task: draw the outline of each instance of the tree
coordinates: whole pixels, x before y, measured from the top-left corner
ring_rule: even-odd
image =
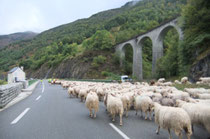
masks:
[[[191,64],[195,62],[197,57],[203,57],[207,56],[203,54],[206,50],[210,48],[210,27],[209,29],[210,23],[210,1],[206,0],[189,0],[187,5],[185,7],[182,12],[182,16],[184,21],[183,27],[184,31],[184,39],[180,46],[179,47],[179,51],[180,71],[183,73],[188,73],[189,68]]]
[[[115,43],[115,39],[111,33],[105,30],[100,30],[96,32],[90,39],[86,40],[83,44],[83,46],[89,49],[96,50],[109,50]]]

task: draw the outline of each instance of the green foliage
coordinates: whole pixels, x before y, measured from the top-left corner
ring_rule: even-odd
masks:
[[[143,77],[144,79],[148,79],[152,78],[152,41],[148,38],[146,38],[142,43],[142,51],[143,55],[142,53],[143,58],[142,56],[143,64],[142,64],[143,66]]]
[[[120,80],[120,75],[115,74],[111,72],[106,71],[102,71],[101,74],[103,76],[107,78],[105,79],[116,80]]]
[[[3,80],[0,80],[0,85],[4,85],[8,83],[7,82]]]
[[[36,82],[38,80],[29,80],[28,83],[29,86]]]
[[[113,59],[113,64],[115,64],[117,66],[121,65],[120,64],[120,54],[119,53],[115,53],[114,55],[113,53],[113,57],[112,61]]]
[[[182,16],[184,21],[183,27],[184,31],[184,39],[182,43],[180,44],[179,49],[179,59],[180,65],[179,65],[181,74],[182,73],[188,73],[191,64],[195,62],[197,57],[207,50],[210,46],[210,27],[209,29],[210,23],[210,9],[210,2],[205,0],[189,0],[187,5],[183,8],[182,12]]]
[[[23,65],[27,69],[39,69],[43,64],[47,64],[49,66],[56,66],[62,62],[62,61],[71,57],[76,57],[80,53],[87,50],[101,50],[108,51],[113,50],[113,46],[120,42],[127,40],[139,34],[147,31],[157,26],[164,21],[172,18],[181,12],[181,8],[186,2],[186,0],[143,0],[134,6],[130,6],[126,5],[120,8],[112,10],[101,12],[90,17],[90,18],[78,20],[72,23],[60,26],[49,30],[42,33],[38,35],[32,40],[23,41],[16,43],[12,44],[4,49],[0,50],[0,70],[8,71],[12,66],[17,65]],[[146,69],[150,69],[151,64],[149,64],[150,60],[147,58],[150,58],[150,51],[146,51],[145,55],[143,57],[144,61],[143,64]],[[130,74],[132,73],[132,66],[131,61],[127,61],[127,65],[125,71]]]
[[[115,44],[115,40],[112,34],[109,32],[105,30],[100,30],[96,32],[91,38],[84,41],[83,46],[84,47],[87,49],[96,50],[108,50]]]
[[[32,61],[31,59],[25,59],[27,60],[23,60],[19,63],[19,67],[23,66],[25,70],[29,69],[31,67]]]
[[[133,67],[132,69],[133,63],[133,49],[131,45],[126,45],[125,47],[124,45],[125,57],[123,60],[123,66],[124,74],[128,75],[132,75],[132,71]]]
[[[178,57],[178,43],[179,41],[178,34],[175,29],[171,29],[166,35],[164,41],[164,56],[157,61],[157,78],[159,78],[163,77],[168,78],[174,76],[178,76]]]
[[[91,64],[94,68],[98,68],[99,66],[100,65],[105,63],[106,59],[107,58],[101,55],[98,56],[93,58],[93,62]]]

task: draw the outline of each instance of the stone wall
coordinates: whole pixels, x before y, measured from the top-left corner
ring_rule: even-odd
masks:
[[[1,85],[0,88],[0,108],[3,108],[5,106],[11,101],[20,93],[23,88],[23,84],[21,83],[11,83],[13,84]]]

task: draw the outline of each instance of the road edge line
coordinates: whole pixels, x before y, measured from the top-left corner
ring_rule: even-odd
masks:
[[[111,123],[108,124],[117,132],[125,139],[131,139],[119,129],[113,124]]]

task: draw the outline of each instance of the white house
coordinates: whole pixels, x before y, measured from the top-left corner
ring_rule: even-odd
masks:
[[[21,67],[15,67],[9,71],[8,74],[8,84],[11,83],[13,83],[19,81],[25,81],[25,76],[26,78],[25,73],[23,70],[23,67],[19,68]]]

